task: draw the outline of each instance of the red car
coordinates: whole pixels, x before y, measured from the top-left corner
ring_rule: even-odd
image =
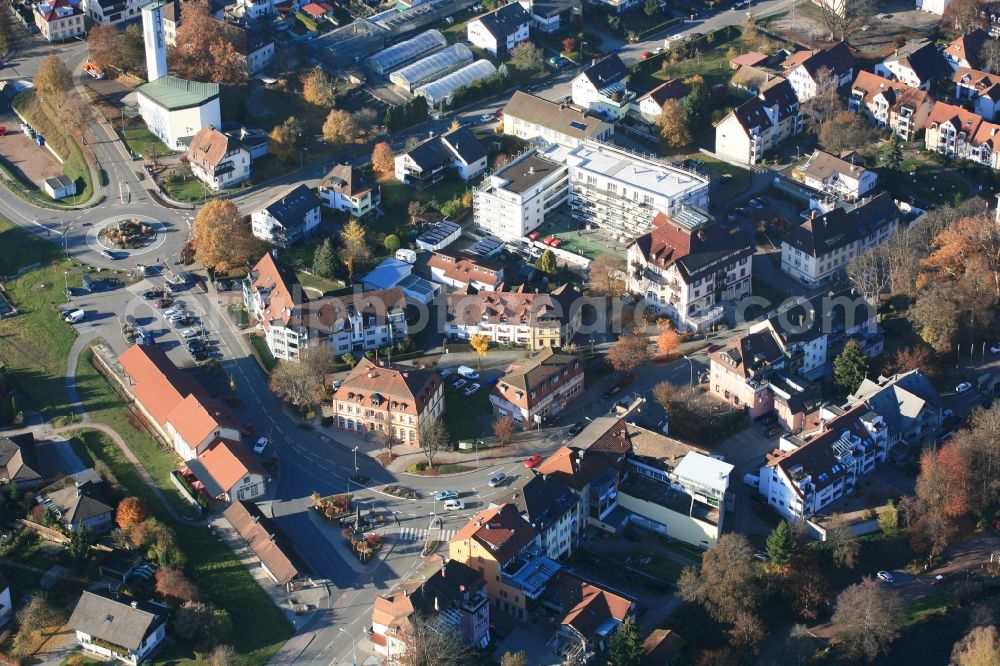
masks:
[[[533,469],[539,465],[542,461],[542,455],[535,454],[524,461],[525,467],[529,469]]]
[[[647,51],[642,53],[642,58],[643,60],[647,60],[653,55],[651,52]]]
[[[553,238],[550,244],[553,248],[557,248],[561,245],[562,240],[558,238]]]
[[[533,241],[537,239],[540,235],[540,232],[536,231],[532,231],[528,236],[529,239]]]
[[[154,304],[158,308],[162,309],[167,307],[173,303],[173,299],[169,298],[161,298],[156,300]]]

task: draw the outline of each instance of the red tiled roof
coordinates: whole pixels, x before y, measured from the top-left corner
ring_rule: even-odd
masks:
[[[224,512],[225,517],[248,545],[251,550],[274,577],[279,585],[284,585],[306,572],[298,557],[287,544],[279,543],[277,529],[268,518],[264,517],[256,505],[251,502],[234,501]]]
[[[204,467],[216,482],[227,494],[241,479],[249,474],[257,474],[264,477],[268,475],[251,451],[243,444],[220,438],[206,449],[198,458]]]
[[[611,619],[623,622],[632,605],[631,601],[597,585],[567,573],[559,572],[556,580],[561,586],[559,601],[564,609],[569,609],[561,621],[561,625],[570,625],[586,639],[590,640],[601,626]]]
[[[253,279],[251,287],[252,291],[265,290],[270,290],[265,301],[267,305],[262,317],[262,324],[266,330],[272,321],[281,321],[283,326],[287,326],[289,322],[295,314],[295,310],[305,299],[304,295],[299,292],[293,276],[287,275],[278,265],[272,255],[268,251],[257,263],[251,272]]]
[[[131,389],[134,396],[162,427],[166,424],[168,416],[182,403],[186,396],[204,391],[202,387],[193,377],[177,368],[159,346],[133,345],[121,355],[118,359],[125,373],[133,383]]]
[[[505,563],[536,538],[537,533],[518,511],[517,507],[511,504],[503,504],[502,506],[487,509],[478,513],[450,539],[451,543],[471,539],[475,540],[483,547],[492,554],[495,560],[501,563]]]
[[[333,403],[344,401],[363,406],[376,406],[373,401],[377,395],[380,401],[388,400],[396,404],[392,406],[391,411],[419,415],[444,383],[442,378],[434,371],[402,366],[377,364],[363,357],[333,395]]]
[[[758,52],[749,52],[735,57],[730,60],[730,63],[735,69],[745,65],[752,66],[756,66],[768,59],[768,55]]]
[[[502,270],[502,266],[493,262],[481,261],[446,250],[439,250],[434,252],[428,262],[428,268],[433,269],[439,269],[446,278],[466,284],[475,281],[490,285],[496,288],[501,280],[499,274]]]

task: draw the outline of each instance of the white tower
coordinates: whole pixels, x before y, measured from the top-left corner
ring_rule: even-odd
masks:
[[[147,78],[150,83],[168,74],[166,55],[166,46],[163,29],[162,12],[165,2],[156,1],[141,7],[146,60],[147,64]]]

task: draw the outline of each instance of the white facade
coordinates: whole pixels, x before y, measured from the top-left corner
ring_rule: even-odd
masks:
[[[567,201],[569,193],[569,169],[561,163],[543,157],[531,150],[487,178],[473,194],[473,215],[476,227],[503,240],[513,240],[523,237],[541,225],[547,214]]]
[[[950,3],[950,0],[916,0],[916,9],[941,16],[943,16]]]
[[[185,461],[196,458],[202,453],[213,443],[219,439],[228,439],[235,442],[239,442],[242,434],[236,429],[219,425],[200,441],[196,442],[188,442],[181,433],[178,426],[183,427],[183,424],[175,424],[168,420],[165,425],[166,430],[176,453]],[[195,400],[190,395],[186,400]],[[199,406],[203,414],[205,409]]]
[[[333,188],[320,187],[318,192],[323,204],[329,208],[350,213],[355,218],[364,216],[380,203],[380,194],[379,187],[376,183],[371,189],[352,197],[341,193]]]
[[[876,63],[873,69],[874,74],[890,79],[898,81],[908,86],[920,89],[927,90],[930,85],[930,79],[926,80],[921,80],[917,73],[902,60],[889,60],[880,63]]]
[[[82,6],[87,15],[97,24],[106,25],[114,25],[138,17],[142,6],[148,4],[149,0],[82,0]]]
[[[179,139],[193,136],[199,129],[212,125],[221,127],[221,113],[218,98],[210,100],[201,105],[184,109],[170,110],[142,94],[141,87],[137,96],[140,113],[149,130],[158,137],[169,147],[174,150],[184,150],[185,146]]]
[[[480,19],[474,19],[467,24],[467,40],[472,44],[479,47],[495,56],[507,56],[516,45],[529,39],[529,31],[530,21],[526,21],[514,31],[500,38],[504,40],[502,44],[498,44],[497,38],[484,24]]]
[[[145,660],[160,644],[166,636],[166,623],[161,623],[149,636],[144,639],[138,650],[125,653],[118,652],[93,642],[94,638],[90,635],[80,630],[76,631],[77,642],[85,651],[101,655],[107,658],[115,658],[121,661],[135,665]]]
[[[258,48],[250,52],[247,56],[247,62],[248,74],[252,76],[257,74],[264,70],[273,60],[275,53],[275,45],[273,41],[268,40]]]
[[[624,81],[609,86],[599,91],[585,73],[581,73],[572,81],[572,98],[574,105],[587,109],[612,122],[622,119],[627,113],[635,96],[634,91],[628,90]]]
[[[291,245],[317,227],[321,221],[320,206],[316,206],[306,211],[301,220],[293,229],[289,230],[265,208],[251,212],[251,222],[252,232],[254,236],[267,242],[283,246]]]
[[[142,8],[142,22],[147,68],[147,81],[152,82],[168,74],[166,52],[167,48],[163,26],[163,12],[164,2],[149,3]]]

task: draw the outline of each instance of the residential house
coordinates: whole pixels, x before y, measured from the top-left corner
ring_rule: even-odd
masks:
[[[192,174],[212,190],[220,190],[232,187],[250,178],[252,161],[249,152],[240,142],[210,126],[199,130],[192,140],[187,152],[187,158],[192,170]]]
[[[243,300],[251,325],[263,331],[268,348],[277,360],[297,360],[301,353],[300,332],[292,324],[293,320],[300,311],[307,298],[294,272],[276,261],[272,253],[268,252],[257,263],[243,281]]]
[[[912,141],[917,134],[925,129],[934,102],[927,92],[865,71],[859,71],[853,84],[847,107],[852,111],[864,113],[872,123],[879,127],[888,128],[904,141]]]
[[[562,446],[543,460],[535,470],[536,474],[558,479],[571,488],[579,500],[576,504],[576,521],[579,526],[590,525],[615,533],[621,530],[628,513],[619,507],[617,501],[618,474],[615,465],[624,454],[614,455],[575,446]],[[610,434],[612,428],[620,419],[599,416],[573,440],[573,444],[591,442],[597,439],[617,440],[617,434]],[[594,427],[601,430],[600,435],[594,436]],[[601,422],[611,420],[610,424]]]
[[[256,29],[248,29],[241,26],[237,28],[243,32],[243,37],[235,40],[239,53],[245,58],[247,69],[247,74],[252,77],[261,73],[272,63],[275,53],[275,43],[264,30]]]
[[[321,180],[318,187],[319,195],[324,205],[335,210],[347,212],[354,218],[361,218],[381,205],[381,194],[380,185],[367,174],[348,164],[340,164],[333,167]]]
[[[888,448],[898,443],[911,447],[933,440],[941,428],[943,417],[943,403],[939,394],[925,374],[919,368],[910,371],[889,376],[881,376],[875,381],[865,378],[857,390],[848,397],[847,408],[863,404],[869,409],[883,417],[889,428]]]
[[[724,305],[751,294],[753,241],[746,234],[730,223],[716,220],[704,211],[693,208],[684,208],[669,217],[660,212],[653,220],[654,230],[637,238],[627,248],[629,291],[641,295],[646,305],[658,314],[670,317],[678,328],[699,331],[724,318]]]
[[[932,109],[924,139],[926,149],[959,159],[967,159],[993,169],[1000,168],[1000,125],[986,121],[981,117],[960,107],[937,101]]]
[[[290,186],[263,207],[250,214],[252,232],[255,237],[280,247],[287,247],[307,237],[321,223],[320,208],[321,202],[314,190],[304,184]]]
[[[916,0],[916,9],[941,16],[943,16],[949,5],[951,4],[951,0]]]
[[[468,128],[462,127],[450,131],[438,137],[431,137],[410,150],[395,156],[395,178],[406,185],[422,189],[432,186],[445,178],[453,169],[462,180],[467,181],[481,174],[486,169],[487,153],[485,148]]]
[[[557,103],[517,90],[504,108],[502,124],[504,134],[517,137],[526,141],[542,140],[549,143],[574,148],[588,140],[609,141],[614,133],[614,125],[593,114],[575,109],[564,103]]]
[[[928,91],[932,82],[949,75],[950,71],[947,63],[933,42],[925,40],[910,40],[902,47],[895,50],[894,54],[885,58],[874,66],[875,75],[899,81],[908,86]]]
[[[959,101],[971,101],[973,111],[985,120],[992,121],[996,119],[997,112],[1000,108],[1000,76],[985,72],[964,67],[960,67],[952,74],[952,81],[955,85],[955,98]]]
[[[461,561],[442,559],[435,555],[428,569],[433,569],[433,573],[426,573],[402,582],[390,592],[376,596],[373,607],[370,639],[375,650],[389,664],[396,664],[406,651],[413,627],[412,619],[420,617],[433,630],[449,630],[455,632],[463,643],[482,648],[490,642],[490,605],[483,574],[477,569]]]
[[[114,526],[115,507],[108,497],[103,482],[87,481],[83,483],[76,482],[68,476],[66,481],[59,483],[40,494],[41,504],[55,512],[58,522],[71,533],[85,527],[95,534],[102,534],[111,530]]]
[[[729,61],[731,69],[738,71],[744,66],[757,67],[765,64],[770,57],[766,54],[754,51],[751,51],[734,57]]]
[[[310,574],[310,570],[298,555],[286,536],[272,519],[265,515],[255,503],[236,499],[224,510],[223,515],[261,564],[261,569],[272,583],[279,586],[288,587],[294,582]]]
[[[660,84],[637,98],[633,103],[633,111],[638,114],[640,118],[649,123],[655,123],[661,114],[663,105],[670,100],[681,102],[685,99],[690,91],[690,87],[677,77]]]
[[[316,21],[324,20],[326,17],[334,15],[335,11],[332,5],[325,2],[309,2],[300,8],[301,11]]]
[[[542,32],[550,34],[558,32],[561,27],[569,26],[573,16],[581,14],[581,2],[577,0],[519,0],[520,5],[528,12],[531,18],[533,27]]]
[[[238,419],[226,405],[217,399],[209,396],[207,390],[191,375],[177,368],[160,347],[147,345],[134,345],[117,358],[124,376],[125,387],[132,395],[135,406],[162,439],[170,445],[185,461],[195,458],[219,438],[239,441],[242,427]]]
[[[846,410],[826,405],[820,408],[818,424],[813,429],[781,437],[778,450],[767,456],[759,474],[759,492],[773,509],[790,521],[798,521],[820,512],[837,500],[853,492],[862,476],[874,470],[876,462],[884,462],[889,444],[886,420],[862,404]]]
[[[634,610],[634,600],[618,592],[614,592],[595,583],[562,571],[555,576],[545,600],[545,605],[561,617],[558,628],[546,645],[566,663],[590,663],[594,655],[606,653],[616,630]]]
[[[428,305],[441,294],[441,285],[413,274],[413,264],[393,257],[388,257],[372,270],[356,279],[366,291],[381,290],[385,291],[399,287],[407,298]]]
[[[84,590],[67,624],[68,628],[75,631],[78,644],[86,651],[135,665],[145,662],[161,645],[165,637],[169,609],[161,604],[114,598],[86,590]]]
[[[796,176],[808,187],[824,195],[828,195],[844,201],[853,202],[869,194],[876,187],[877,173],[858,164],[859,158],[855,152],[839,157],[817,149],[808,159],[806,163],[797,169]]]
[[[862,254],[865,250],[881,244],[895,232],[900,220],[900,213],[889,193],[884,192],[864,200],[851,210],[841,207],[834,208],[823,215],[811,210],[811,217],[785,234],[781,243],[781,268],[783,272],[811,287],[838,279],[843,276],[851,259]]]
[[[66,0],[47,0],[33,6],[34,21],[42,37],[48,42],[63,41],[85,34],[84,17],[84,12],[79,4],[73,4]]]
[[[33,432],[27,432],[20,434],[0,437],[0,482],[8,484],[16,484],[20,489],[37,487],[42,481],[42,470],[39,461]]]
[[[604,5],[607,10],[619,15],[624,13],[642,4],[639,0],[598,0],[600,5]]]
[[[628,89],[627,82],[630,72],[617,54],[611,54],[595,62],[572,80],[572,100],[574,104],[612,122],[618,121],[626,115],[635,96],[634,92]]]
[[[332,410],[336,417],[333,425],[336,429],[361,435],[381,432],[401,443],[418,446],[424,426],[441,418],[445,412],[444,383],[440,375],[433,371],[381,362],[377,364],[365,358],[361,358],[339,388],[335,389],[332,396]]]
[[[148,4],[147,0],[82,0],[81,6],[95,24],[104,25],[116,25],[122,22],[139,18],[141,11],[141,7]]]
[[[495,291],[501,287],[504,281],[504,270],[503,265],[495,262],[489,261],[447,250],[442,249],[433,252],[428,262],[433,280],[460,290],[466,290],[470,287],[478,291]]]
[[[507,504],[477,512],[449,541],[449,560],[461,562],[478,571],[486,581],[486,591],[493,605],[520,620],[527,620],[538,605],[549,581],[560,569],[560,565],[545,555],[541,548],[539,534],[520,513],[515,505]]]
[[[981,28],[977,29],[956,38],[943,50],[943,56],[952,68],[956,69],[961,67],[980,70],[984,69],[984,63],[980,53],[983,47],[992,36]]]
[[[449,338],[467,340],[478,334],[485,335],[492,343],[521,345],[531,350],[547,347],[562,347],[569,343],[579,327],[581,316],[578,300],[581,294],[569,285],[563,285],[548,294],[527,292],[522,289],[515,292],[485,291],[474,294],[453,293],[447,296],[445,331]]]
[[[472,44],[488,52],[499,60],[505,60],[516,45],[529,40],[529,30],[532,20],[528,12],[519,4],[515,2],[500,7],[494,11],[475,17],[466,24],[467,40]]]
[[[793,89],[799,102],[804,102],[822,93],[830,86],[840,88],[847,85],[853,80],[857,62],[847,42],[839,42],[831,46],[821,49],[794,53],[782,63],[785,71],[784,75]]]
[[[763,85],[758,95],[737,107],[715,125],[716,151],[728,158],[745,164],[757,164],[766,152],[774,148],[782,141],[801,132],[803,127],[799,100],[789,81],[776,77]]]
[[[202,485],[194,487],[199,490],[203,489],[210,498],[225,502],[255,499],[264,494],[270,476],[252,452],[242,443],[225,439],[218,439],[201,453],[198,457],[187,462],[187,467]]]
[[[773,397],[768,379],[772,370],[785,362],[783,351],[771,330],[762,330],[757,332],[745,334],[727,341],[718,349],[710,353],[710,369],[709,388],[713,394],[737,408],[746,408],[748,417],[753,419],[773,411]]]
[[[584,525],[579,518],[579,505],[581,498],[559,477],[530,473],[518,476],[499,493],[497,499],[491,501],[491,506],[513,505],[538,533],[542,550],[550,559],[559,560],[569,556],[578,544]]]
[[[529,429],[556,416],[584,391],[584,368],[578,356],[559,351],[552,347],[545,347],[527,359],[510,365],[495,385],[490,395],[494,416],[498,418],[510,416],[520,428]]]
[[[238,141],[240,145],[248,151],[251,161],[256,160],[268,154],[269,145],[268,147],[269,138],[268,133],[258,128],[252,128],[240,125],[239,129],[231,129],[223,132],[234,141]]]

